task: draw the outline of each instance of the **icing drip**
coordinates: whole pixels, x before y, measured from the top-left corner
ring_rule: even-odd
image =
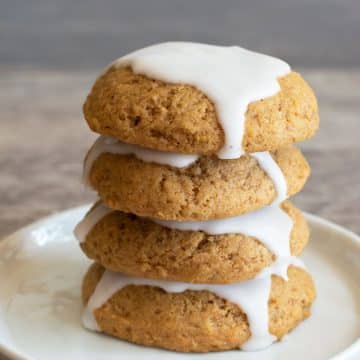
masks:
[[[243,153],[242,144],[246,110],[250,103],[275,95],[280,89],[277,79],[291,71],[289,65],[279,59],[251,51],[235,46],[227,47],[187,42],[168,42],[147,47],[136,51],[118,59],[112,65],[118,67],[130,66],[134,72],[169,83],[182,83],[193,85],[208,96],[214,104],[217,112],[219,121],[225,134],[225,144],[218,154],[219,158],[226,159],[232,159],[240,157]]]
[[[302,260],[294,256],[290,256],[288,257],[280,257],[278,258],[269,266],[260,271],[261,272],[257,274],[256,278],[264,278],[268,276],[275,275],[281,277],[286,281],[288,280],[287,271],[287,269],[289,265],[293,265],[302,268],[306,271],[306,268]]]
[[[288,266],[292,264],[303,267],[301,261],[293,258],[283,259],[273,267],[270,267],[265,276],[258,277],[254,279],[244,282],[225,285],[199,284],[194,284],[142,278],[125,275],[120,273],[116,273],[106,270],[96,287],[94,292],[90,298],[83,314],[83,323],[86,328],[96,331],[101,331],[93,315],[94,311],[100,307],[117,292],[128,285],[151,286],[160,288],[169,293],[180,293],[187,290],[200,291],[207,290],[237,305],[246,313],[251,333],[251,336],[247,342],[240,347],[244,350],[251,351],[262,349],[273,343],[277,338],[270,334],[268,329],[269,325],[268,312],[268,301],[271,288],[271,275],[277,273],[286,274]]]
[[[133,155],[142,161],[155,163],[180,168],[187,167],[198,160],[198,155],[192,155],[159,151],[141,147],[136,145],[124,143],[114,138],[104,136],[100,136],[93,145],[88,153],[84,163],[83,181],[88,185],[88,177],[94,162],[102,153],[108,153],[126,155]]]
[[[290,251],[289,240],[293,224],[292,220],[286,212],[281,209],[279,205],[270,206],[248,213],[238,216],[214,220],[202,221],[169,221],[154,219],[150,220],[165,227],[182,231],[201,231],[213,235],[217,235],[231,233],[237,233],[255,237],[265,245],[277,257],[290,257]]]
[[[281,169],[269,152],[257,152],[249,154],[256,159],[261,167],[267,174],[273,182],[277,195],[272,204],[279,204],[287,198],[287,183],[283,173]]]
[[[85,241],[87,235],[96,224],[109,213],[113,211],[113,210],[106,207],[104,205],[101,201],[93,207],[86,215],[77,225],[74,230],[74,234],[77,239],[81,243]]]

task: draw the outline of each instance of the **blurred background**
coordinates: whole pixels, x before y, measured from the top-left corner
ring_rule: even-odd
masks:
[[[128,1],[110,0],[0,0],[0,235],[6,235],[21,226],[44,215],[93,200],[95,196],[92,192],[84,189],[80,182],[83,156],[96,137],[88,129],[82,116],[81,107],[87,93],[98,72],[110,61],[132,50],[157,42],[172,40],[196,41],[226,45],[238,45],[279,57],[290,63],[294,69],[303,73],[318,95],[321,117],[321,129],[315,138],[301,145],[312,166],[313,175],[303,192],[294,201],[303,209],[325,217],[360,232],[360,141],[360,90],[360,0],[250,0],[246,1],[224,0],[132,0]]]

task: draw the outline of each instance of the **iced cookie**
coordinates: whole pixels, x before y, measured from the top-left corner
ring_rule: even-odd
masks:
[[[262,348],[281,338],[310,315],[310,308],[315,296],[315,288],[311,277],[305,270],[291,265],[288,270],[288,281],[274,275],[268,279],[262,279],[248,287],[241,285],[218,285],[213,287],[160,281],[150,282],[143,279],[128,277],[106,271],[99,264],[94,264],[85,276],[83,284],[83,302],[87,306],[84,315],[84,325],[90,329],[100,331],[134,343],[185,352],[206,352],[241,348],[247,350],[252,350]]]
[[[220,153],[221,158],[233,158],[238,156],[240,148],[245,152],[271,151],[310,138],[317,130],[319,122],[317,102],[312,89],[299,74],[291,71],[289,66],[280,60],[235,47],[230,48],[188,43],[166,43],[143,49],[118,60],[97,79],[83,107],[85,118],[93,131],[120,139],[125,142],[165,151],[208,155]]]
[[[96,204],[77,227],[75,231],[82,249],[87,256],[110,270],[136,276],[194,283],[232,283],[251,279],[273,263],[276,259],[299,255],[306,245],[309,237],[309,230],[302,213],[289,202],[284,202],[281,208],[261,209],[254,214],[250,213],[237,218],[194,223],[160,222],[117,211],[107,209],[100,203]]]
[[[204,220],[228,217],[239,215],[264,207],[278,200],[283,200],[301,190],[305,183],[310,173],[309,165],[299,150],[293,147],[283,148],[275,151],[271,154],[267,153],[248,154],[232,160],[221,160],[214,156],[195,158],[188,162],[185,167],[176,167],[157,162],[162,161],[163,152],[153,151],[150,157],[130,154],[137,150],[132,150],[128,152],[117,151],[118,146],[122,149],[123,145],[111,144],[111,149],[102,148],[99,153],[97,142],[89,153],[85,161],[85,179],[96,190],[103,201],[108,207],[142,216],[171,220]],[[169,158],[174,159],[174,155],[170,154]]]

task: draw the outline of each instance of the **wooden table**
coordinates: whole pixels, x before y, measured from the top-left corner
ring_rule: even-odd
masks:
[[[0,78],[0,105],[1,109],[0,146],[0,236],[5,235],[28,223],[41,217],[70,207],[94,200],[96,194],[85,189],[80,182],[83,157],[96,136],[90,132],[82,116],[81,105],[96,73],[90,72],[12,70],[5,69]],[[327,218],[360,233],[360,94],[358,88],[360,81],[360,71],[356,70],[343,71],[303,70],[304,75],[314,88],[318,95],[321,113],[321,129],[313,139],[300,145],[312,167],[312,176],[303,191],[295,197],[295,201],[302,209]]]

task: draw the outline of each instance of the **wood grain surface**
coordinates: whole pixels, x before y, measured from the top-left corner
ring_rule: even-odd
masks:
[[[80,72],[74,71],[17,70],[1,69],[0,88],[1,127],[0,132],[0,235],[5,235],[28,223],[41,217],[73,206],[92,201],[96,198],[94,193],[85,189],[80,182],[83,156],[96,137],[88,128],[82,116],[81,106],[87,92],[96,75],[95,71]],[[300,144],[312,167],[312,176],[305,188],[294,200],[302,209],[327,218],[351,229],[356,232],[360,233],[360,140],[360,94],[358,88],[360,81],[360,70],[303,70],[305,77],[313,86],[318,96],[321,116],[321,129],[313,140]]]

